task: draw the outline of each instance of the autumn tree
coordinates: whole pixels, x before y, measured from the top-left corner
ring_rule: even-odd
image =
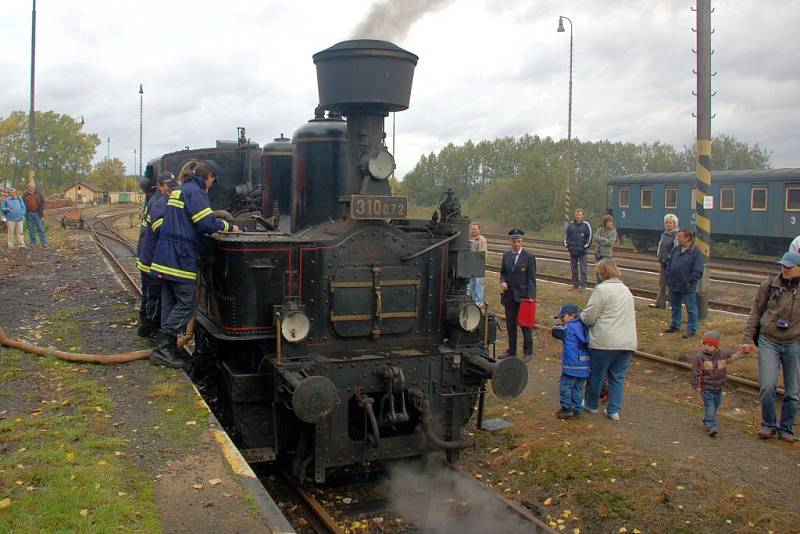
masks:
[[[124,163],[116,157],[109,160],[104,160],[96,164],[89,177],[89,181],[100,189],[106,191],[119,191],[124,189],[126,177]]]
[[[62,190],[72,183],[85,177],[91,170],[91,161],[100,142],[98,135],[81,132],[84,124],[67,115],[63,115],[50,111],[44,112],[36,111],[36,162],[35,179],[41,190],[52,192]],[[15,111],[5,118],[0,117],[0,177],[18,187],[23,187],[27,181],[27,173],[29,161],[28,114],[23,111]]]

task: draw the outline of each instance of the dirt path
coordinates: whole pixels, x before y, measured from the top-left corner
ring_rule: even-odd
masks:
[[[118,527],[149,530],[154,524],[166,532],[266,532],[246,490],[240,485],[221,456],[209,428],[207,412],[184,376],[168,369],[152,367],[146,360],[115,366],[65,364],[0,348],[0,374],[2,390],[0,397],[0,450],[16,460],[0,471],[0,499],[9,498],[10,505],[0,511],[0,522],[20,532],[48,529],[47,523],[33,527],[20,513],[36,495],[58,485],[59,480],[32,482],[27,492],[16,480],[26,480],[25,468],[34,447],[25,445],[25,427],[31,415],[43,414],[40,406],[61,398],[64,387],[55,384],[68,383],[71,376],[81,376],[81,388],[93,388],[94,394],[109,409],[88,410],[89,430],[72,445],[80,451],[90,451],[95,439],[115,444],[116,451],[106,460],[99,449],[94,463],[90,452],[87,462],[108,466],[107,480],[102,475],[95,484],[113,485],[111,493],[121,499],[141,499],[130,514],[111,514],[113,525],[101,512],[117,503],[101,503],[74,516],[71,510],[52,510],[60,529],[85,528],[88,521],[91,529],[114,529]],[[55,239],[49,249],[0,250],[0,323],[11,337],[70,351],[109,353],[145,348],[146,344],[135,336],[137,300],[122,286],[86,233],[73,232],[64,240]],[[61,415],[75,415],[86,407],[70,406],[66,397]],[[59,477],[63,466],[58,459],[50,468],[51,477]],[[142,510],[152,509],[153,523],[144,523]],[[48,438],[36,438],[35,445],[41,449],[48,445]],[[126,488],[135,484],[135,496]]]
[[[501,417],[515,424],[512,429],[496,432],[473,431],[480,446],[465,458],[464,465],[489,485],[528,504],[557,527],[569,532],[616,532],[622,528],[644,532],[797,532],[800,519],[800,446],[772,440],[763,441],[754,436],[760,421],[760,408],[753,392],[732,390],[724,396],[719,437],[709,438],[702,426],[702,408],[698,396],[691,391],[688,374],[635,360],[629,372],[621,421],[613,422],[600,414],[586,414],[580,419],[561,421],[553,416],[558,407],[558,378],[560,374],[560,346],[539,331],[535,361],[529,364],[530,382],[522,396],[509,403],[492,398],[487,403],[487,417]]]

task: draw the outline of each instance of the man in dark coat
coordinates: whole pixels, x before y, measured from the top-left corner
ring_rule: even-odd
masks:
[[[587,252],[592,242],[592,229],[589,223],[584,220],[584,210],[579,208],[575,212],[575,219],[568,224],[565,232],[564,245],[568,249],[570,256],[570,263],[572,274],[572,284],[574,289],[586,289],[587,285]]]
[[[682,303],[686,305],[688,320],[687,330],[683,337],[687,338],[696,335],[698,319],[698,311],[696,297],[697,282],[703,277],[704,263],[704,257],[702,253],[694,243],[694,236],[691,230],[681,229],[677,235],[678,245],[673,248],[670,253],[667,268],[667,281],[672,311],[670,327],[663,332],[672,333],[679,331],[681,323]]]
[[[518,229],[514,229],[509,232],[511,240],[511,250],[505,252],[502,259],[500,275],[501,294],[501,301],[504,305],[508,332],[508,349],[505,356],[516,356],[517,344],[517,317],[522,299],[536,299],[536,256],[522,248],[524,232]],[[521,327],[523,334],[523,360],[528,361],[533,357],[533,341],[532,328]]]

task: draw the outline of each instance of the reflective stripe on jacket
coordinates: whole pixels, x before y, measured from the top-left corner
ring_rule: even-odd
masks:
[[[147,207],[147,216],[145,222],[144,234],[140,240],[140,252],[137,263],[137,267],[143,272],[147,273],[151,273],[151,265],[156,246],[158,239],[158,231],[162,225],[163,219],[167,204],[167,197],[163,195],[159,195],[152,198]]]
[[[203,179],[199,176],[195,176],[172,192],[166,203],[166,207],[159,235],[150,267],[153,274],[158,277],[181,282],[193,282],[197,279],[199,252],[202,236],[221,231],[228,231],[231,227],[228,223],[215,217],[210,207]]]

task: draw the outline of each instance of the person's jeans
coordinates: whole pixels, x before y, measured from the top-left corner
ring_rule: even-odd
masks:
[[[483,304],[484,298],[484,277],[472,277],[470,281],[469,288],[470,294],[472,299],[474,303],[480,306]]]
[[[688,319],[687,332],[692,333],[696,332],[698,324],[698,310],[695,292],[670,292],[671,318],[671,329],[680,330],[682,311],[682,304],[686,306]]]
[[[195,310],[196,302],[196,283],[186,283],[169,280],[162,280],[161,307],[161,330],[169,334],[177,337],[183,334]]]
[[[597,410],[604,378],[608,376],[608,390],[609,394],[607,410],[608,414],[620,413],[623,405],[623,393],[626,375],[633,353],[633,351],[590,349],[590,373],[586,406],[593,410]]]
[[[40,245],[44,247],[47,245],[44,222],[38,213],[26,213],[26,219],[28,224],[28,228],[31,246],[36,246],[36,236],[38,232]]]
[[[563,408],[570,410],[576,415],[581,415],[583,411],[583,406],[584,386],[586,378],[573,377],[562,373],[559,383],[559,389],[560,403]]]
[[[723,394],[721,390],[718,391],[702,389],[701,393],[704,405],[704,417],[703,422],[706,428],[710,430],[718,430],[719,427],[717,417],[717,413],[721,404]]]
[[[587,288],[587,256],[585,253],[579,256],[576,256],[570,253],[570,264],[572,275],[572,285],[576,288]]]
[[[793,427],[798,407],[798,368],[800,356],[800,341],[789,343],[777,343],[760,336],[758,340],[759,366],[760,400],[762,408],[762,426],[794,436]],[[781,410],[780,424],[776,425],[776,409],[775,402],[778,374],[782,367],[784,386],[784,393]]]

